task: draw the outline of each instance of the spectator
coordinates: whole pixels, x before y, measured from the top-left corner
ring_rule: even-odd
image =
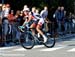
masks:
[[[20,20],[20,27],[22,25],[24,21],[23,19],[24,15],[22,10],[20,13],[21,22]]]
[[[61,7],[59,6],[55,13],[55,15],[58,25],[58,29],[57,30],[59,34],[62,30],[61,28],[63,24],[64,14],[64,7]]]
[[[2,4],[0,4],[0,46],[2,46]]]
[[[20,24],[20,19],[21,21],[20,16],[20,10],[17,10],[15,16],[16,21],[16,25],[19,26]]]
[[[10,8],[9,4],[4,4],[2,8],[2,17],[3,23],[2,21],[3,25],[2,23],[3,27],[2,25],[3,33],[3,35],[5,43],[5,45],[7,45],[6,42],[6,38],[8,31],[9,28],[8,27],[9,22],[8,21],[8,17],[7,19],[9,12]]]
[[[0,24],[2,24],[2,4],[0,4]]]
[[[2,34],[2,21],[0,17],[0,46],[4,45],[1,43],[3,42],[2,39],[3,41]]]
[[[60,17],[61,15],[60,19],[61,17],[61,29],[63,35],[65,31],[64,23],[65,25],[65,20],[66,10],[65,12],[63,5],[61,8],[61,12]]]
[[[10,9],[10,5],[9,4],[5,4],[4,15],[4,17],[8,17],[8,16]]]
[[[57,37],[57,30],[58,26],[57,25],[57,21],[55,17],[55,10],[57,10],[53,7],[51,8],[50,9],[50,14],[49,12],[50,16],[49,15],[51,23],[48,24],[48,26],[52,35],[53,36]]]
[[[48,9],[46,5],[44,8],[45,9],[41,11],[40,16],[44,18],[45,20],[47,18],[48,14]]]
[[[21,20],[20,15],[21,11],[19,10],[17,10],[15,15],[15,19],[16,21],[14,25],[14,28],[13,29],[15,33],[14,33],[16,38],[15,41],[17,41],[20,37],[20,33],[17,29],[18,26],[20,26],[20,22]]]
[[[72,22],[73,32],[74,34],[75,32],[75,15],[73,13],[72,15],[73,19],[72,20],[73,24]]]
[[[71,33],[73,28],[72,26],[72,22],[73,16],[72,18],[72,13],[70,11],[68,18],[69,24],[68,22],[69,29],[69,33]]]
[[[9,11],[8,20],[10,24],[11,22],[11,25],[14,21],[14,14],[13,10],[11,10]]]
[[[2,4],[0,4],[0,17],[2,20]]]

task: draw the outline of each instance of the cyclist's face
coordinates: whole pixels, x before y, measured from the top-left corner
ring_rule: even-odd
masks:
[[[29,12],[28,11],[24,11],[24,13],[26,16]]]

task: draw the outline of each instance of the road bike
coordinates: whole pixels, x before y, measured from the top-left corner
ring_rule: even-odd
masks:
[[[44,45],[48,48],[50,48],[54,47],[55,43],[55,38],[50,36],[52,35],[51,34],[46,32],[43,28],[42,30],[46,36],[47,38],[47,40],[44,44],[44,40],[42,36],[40,34],[40,37],[38,37],[38,34],[35,28],[29,28],[28,26],[25,26],[24,31],[23,33],[22,31],[19,41],[22,47],[26,49],[32,49],[34,46],[36,42],[36,41]],[[31,29],[32,29],[36,32],[34,37],[32,34],[32,33]]]

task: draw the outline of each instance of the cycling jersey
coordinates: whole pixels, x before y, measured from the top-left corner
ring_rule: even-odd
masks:
[[[39,15],[41,14],[33,13],[32,12],[32,16],[35,17],[33,19],[35,24],[42,26],[44,23],[44,19]]]
[[[30,24],[30,22],[34,23],[34,27],[36,27],[36,25],[38,25],[42,26],[43,22],[44,24],[44,19],[40,16],[41,15],[36,13],[30,12],[26,15],[25,14],[25,18],[27,15],[28,19],[31,18],[31,21],[29,21]],[[28,21],[28,20],[27,19],[27,21]]]

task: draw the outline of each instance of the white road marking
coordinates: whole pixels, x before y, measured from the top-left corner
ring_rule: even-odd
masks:
[[[75,48],[73,48],[67,51],[68,52],[75,52]]]
[[[36,45],[36,47],[35,45],[33,49],[38,48],[44,47],[44,45]]]
[[[24,54],[4,54],[6,53],[2,54],[1,53],[2,57],[10,57],[12,56],[15,57],[13,56],[17,57],[22,56],[20,57],[24,56],[23,57],[26,55]]]
[[[17,47],[19,48],[14,49],[14,46],[12,47],[4,47],[0,48],[0,50],[3,50],[12,49],[13,47],[13,51],[25,51],[27,50],[22,47],[22,48]],[[44,45],[36,45],[36,47],[35,45],[33,49],[37,48],[44,47]]]
[[[23,48],[20,48],[12,50],[13,51],[25,51],[27,50]]]
[[[14,48],[12,47],[4,47],[0,48],[0,50],[4,50]]]
[[[64,48],[65,47],[55,47],[53,48],[48,48],[40,50],[41,51],[53,51]]]
[[[11,51],[27,51],[27,49],[25,49],[22,47],[23,48],[18,48]],[[44,45],[37,45],[32,48],[33,49],[44,47]]]
[[[0,50],[13,49],[10,51],[27,51],[27,49],[25,49],[22,47],[2,47],[4,48],[0,48]],[[59,44],[59,46],[51,48],[44,48],[38,51],[53,51],[64,48],[66,46],[60,46]],[[42,47],[46,47],[43,45],[37,45],[32,48],[34,49],[39,48],[40,49]],[[31,50],[32,50],[32,49],[31,48]]]

